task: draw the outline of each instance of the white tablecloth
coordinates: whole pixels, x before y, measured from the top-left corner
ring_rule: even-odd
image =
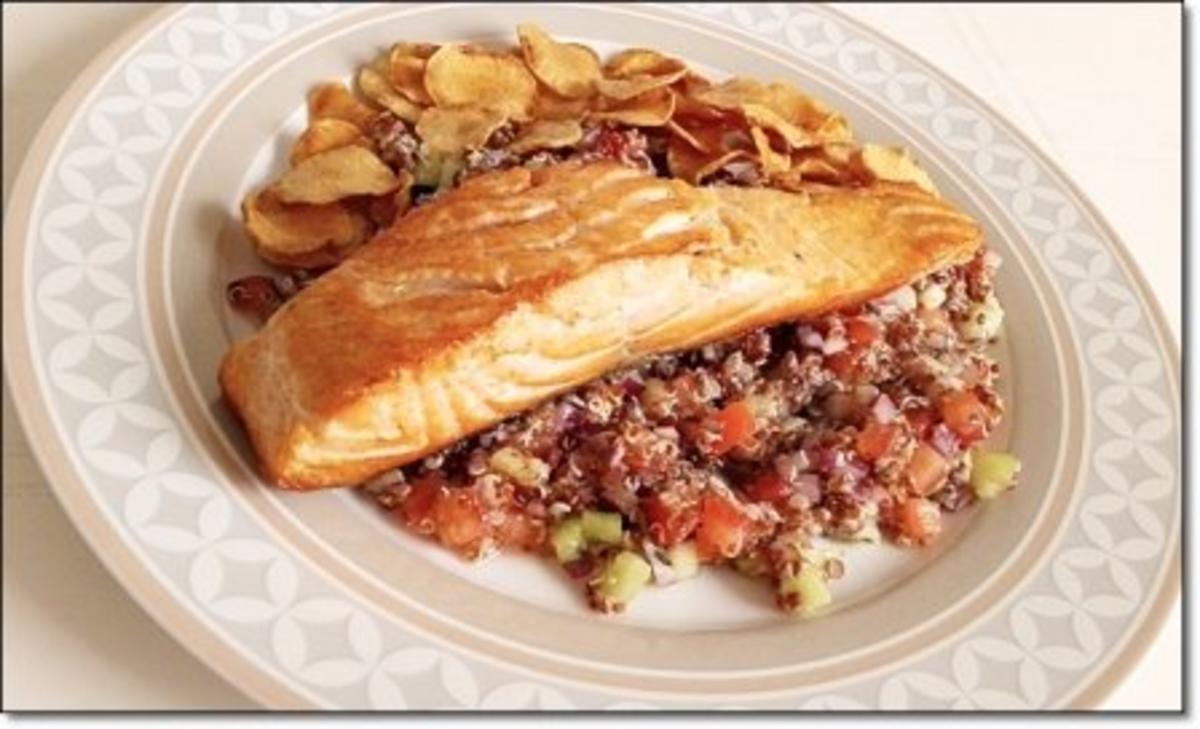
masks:
[[[907,6],[863,4],[841,8],[923,55],[992,103],[1056,158],[1106,215],[1131,250],[1161,301],[1177,338],[1180,324],[1181,191],[1180,7],[1165,5],[963,5],[948,3]],[[5,387],[3,405],[3,685],[6,708],[248,708],[250,702],[193,657],[146,616],[88,550],[56,502],[27,446]],[[88,61],[132,22],[153,11],[155,5],[16,5],[5,3],[3,48],[4,202],[25,148],[55,100]],[[1180,614],[1178,606],[1138,667],[1103,706],[1114,709],[1179,708],[1181,695]]]

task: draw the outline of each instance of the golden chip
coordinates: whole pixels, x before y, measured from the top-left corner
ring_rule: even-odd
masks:
[[[537,82],[521,60],[515,56],[481,52],[469,52],[460,45],[444,45],[428,59],[425,72],[425,88],[437,106],[467,106],[492,110],[500,113],[506,118],[526,119],[537,92]]]
[[[382,229],[391,226],[397,218],[405,213],[412,206],[411,192],[415,177],[405,169],[396,174],[399,182],[396,192],[370,198],[367,208],[372,221]]]
[[[416,132],[430,151],[441,154],[457,154],[467,149],[483,147],[489,138],[506,120],[503,113],[487,109],[466,107],[456,108],[444,108],[432,107],[423,111],[416,127]]]
[[[918,165],[907,149],[888,147],[872,144],[864,144],[860,152],[861,163],[874,178],[880,180],[911,183],[932,194],[937,194],[937,190],[928,174]]]
[[[832,112],[820,102],[800,92],[789,85],[777,82],[765,85],[751,79],[733,78],[721,84],[696,90],[693,97],[700,102],[722,109],[739,111],[746,115],[756,114],[764,119],[763,107],[793,127],[798,127],[819,142],[832,141],[849,141],[851,132],[844,119]],[[789,134],[781,128],[779,119],[772,118],[771,124],[782,134]]]
[[[591,107],[588,99],[569,99],[558,95],[543,87],[538,92],[533,104],[532,117],[539,120],[578,120],[583,118]]]
[[[433,102],[425,88],[424,81],[427,59],[436,52],[438,46],[432,44],[416,43],[397,43],[392,47],[389,57],[389,71],[391,83],[395,90],[411,101],[422,106],[432,106]]]
[[[330,118],[339,119],[352,123],[364,132],[369,130],[371,124],[378,114],[356,97],[341,83],[327,83],[314,88],[308,95],[308,110],[310,120]]]
[[[673,119],[667,122],[666,127],[673,134],[681,138],[697,151],[704,152],[708,150],[703,142],[699,139],[690,131],[686,127],[682,126],[677,122]]]
[[[593,50],[583,45],[557,43],[536,24],[526,23],[518,26],[517,31],[524,59],[534,76],[553,91],[565,98],[581,98],[591,95],[596,83],[600,78],[600,61]]]
[[[320,205],[284,205],[269,188],[244,199],[242,207],[246,230],[257,253],[266,260],[280,265],[309,268],[336,264],[351,250],[366,241],[371,232],[368,221],[339,203]]]
[[[750,153],[741,149],[723,150],[714,155],[697,150],[681,138],[673,135],[668,141],[667,152],[668,167],[672,175],[693,184],[699,184],[707,177],[716,172],[729,163],[741,159],[750,159]]]
[[[792,164],[788,155],[778,152],[772,148],[768,135],[761,127],[752,127],[750,131],[764,173],[770,176],[781,174],[788,171]]]
[[[817,147],[811,147],[792,153],[791,168],[788,172],[776,176],[772,181],[775,186],[790,190],[801,190],[814,183],[844,186],[861,184],[869,180],[863,179],[864,169],[855,169],[862,166],[853,164],[859,150],[851,144],[831,143]]]
[[[781,82],[774,82],[765,86],[766,96],[766,104],[789,121],[812,133],[822,142],[837,142],[850,141],[852,137],[849,126],[844,118],[834,112],[818,99],[804,94],[794,87]]]
[[[597,83],[597,90],[606,97],[617,99],[628,99],[660,87],[669,85],[683,78],[688,72],[686,65],[677,59],[670,58],[652,50],[635,48],[624,51],[616,55],[605,65],[604,72],[605,77]]]
[[[687,67],[681,60],[666,56],[655,50],[642,48],[632,48],[620,52],[610,58],[604,67],[604,75],[613,78],[628,78],[641,75],[652,76],[673,76],[674,80],[682,77],[687,71]]]
[[[783,138],[792,150],[814,145],[819,143],[816,139],[802,128],[795,125],[782,117],[769,107],[757,104],[748,103],[741,106],[741,110],[749,124],[753,127],[760,127],[771,130]]]
[[[523,127],[513,141],[506,148],[515,154],[521,155],[538,150],[547,149],[555,149],[574,145],[582,138],[583,132],[581,124],[575,120],[537,120]]]
[[[421,107],[395,91],[387,77],[377,67],[365,66],[360,69],[358,80],[359,87],[365,96],[405,121],[414,122],[420,117]]]
[[[317,204],[329,203],[355,195],[377,195],[390,192],[396,188],[398,181],[393,171],[372,152],[359,146],[347,146],[323,152],[303,160],[300,164],[286,172],[274,186],[274,192],[282,202]]]
[[[355,144],[369,148],[371,143],[358,127],[344,120],[333,118],[324,118],[313,121],[294,143],[289,156],[289,164],[294,167],[305,159],[325,151]]]
[[[672,118],[675,106],[675,96],[668,88],[659,88],[645,94],[613,104],[591,114],[592,118],[637,126],[662,126]]]

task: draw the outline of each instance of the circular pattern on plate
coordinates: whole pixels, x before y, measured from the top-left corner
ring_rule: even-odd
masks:
[[[60,490],[81,486],[153,580],[244,661],[290,691],[289,700],[329,706],[547,708],[627,706],[629,697],[532,675],[429,640],[382,617],[280,547],[277,539],[209,477],[207,459],[181,432],[170,393],[154,369],[138,305],[143,206],[168,160],[170,142],[234,67],[347,9],[332,5],[190,6],[166,15],[114,63],[64,127],[43,175],[21,244],[19,266],[29,353],[55,437],[77,474],[79,484],[55,483]],[[686,24],[694,14],[787,49],[908,118],[982,183],[1034,246],[1069,306],[1071,334],[1086,355],[1087,463],[1069,519],[1051,553],[1017,591],[955,639],[898,660],[883,671],[764,698],[735,698],[739,706],[823,708],[1031,708],[1075,702],[1129,641],[1171,577],[1179,527],[1177,364],[1153,311],[1112,236],[1057,174],[994,115],[915,60],[826,9],[782,6],[700,5],[657,14]],[[695,705],[650,695],[643,706]]]

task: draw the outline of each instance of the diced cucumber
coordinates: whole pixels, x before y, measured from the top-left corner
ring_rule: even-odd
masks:
[[[615,606],[627,604],[650,582],[652,572],[651,567],[647,561],[631,551],[620,551],[608,562],[594,584],[594,590],[607,602]]]
[[[582,520],[576,517],[565,520],[556,526],[551,533],[551,543],[557,559],[561,564],[577,560],[582,554],[585,544]]]
[[[783,578],[780,583],[779,590],[781,594],[790,598],[787,603],[795,613],[806,616],[810,615],[831,602],[832,598],[823,571],[817,567],[806,563],[800,569],[796,575]]]
[[[983,500],[993,499],[1013,486],[1016,476],[1020,469],[1020,461],[1010,453],[1002,452],[990,452],[977,449],[973,452],[970,483],[977,497]]]
[[[688,579],[698,573],[700,564],[694,543],[690,542],[684,542],[670,548],[667,552],[667,558],[673,571],[676,580]]]
[[[592,510],[586,510],[582,516],[582,532],[585,539],[590,543],[595,543],[611,545],[617,545],[623,543],[623,536],[621,515],[617,513]]]

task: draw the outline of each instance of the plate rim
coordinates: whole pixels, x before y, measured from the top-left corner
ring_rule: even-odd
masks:
[[[236,690],[267,707],[317,705],[310,698],[293,691],[293,683],[279,680],[271,670],[264,670],[212,632],[200,616],[175,608],[176,600],[148,564],[144,563],[108,520],[97,502],[92,500],[63,443],[57,439],[30,440],[30,446],[56,498],[89,547],[137,604],[183,647],[224,678]],[[27,241],[33,209],[45,172],[45,164],[53,155],[78,103],[92,88],[92,82],[149,31],[188,9],[186,4],[168,4],[134,23],[87,64],[60,96],[34,136],[12,186],[5,216],[4,284],[21,296],[4,298],[3,325],[20,336],[5,337],[3,357],[14,408],[24,432],[54,430],[35,371],[25,314],[31,290],[26,284]],[[908,46],[826,4],[821,9],[857,31],[876,40],[888,50],[904,54],[987,113],[1018,141],[1079,201],[1097,228],[1108,237],[1123,270],[1131,278],[1164,355],[1164,374],[1171,394],[1180,397],[1180,349],[1157,300],[1125,243],[1078,185],[1016,125],[969,89]],[[1169,546],[1170,558],[1159,585],[1133,630],[1123,636],[1124,643],[1068,700],[1067,708],[1092,708],[1110,694],[1140,660],[1159,631],[1182,589],[1181,528],[1174,528]],[[694,17],[700,23],[717,24],[708,18]]]

